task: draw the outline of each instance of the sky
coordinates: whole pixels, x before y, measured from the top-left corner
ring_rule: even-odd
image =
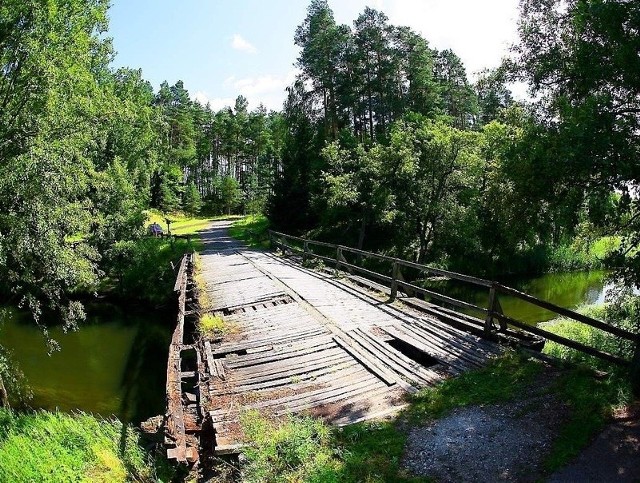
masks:
[[[246,96],[252,109],[261,103],[269,109],[280,110],[285,96],[285,89],[295,78],[298,49],[293,42],[295,29],[306,18],[307,0],[139,0],[112,0],[109,35],[113,38],[115,53],[114,67],[142,68],[143,76],[157,89],[164,79],[171,85],[179,80],[183,81],[192,98],[211,105],[214,110],[233,104],[238,95]],[[463,60],[471,81],[481,69],[496,67],[508,52],[508,47],[516,40],[517,0],[328,0],[337,22],[350,25],[367,6],[383,11],[392,25],[407,25],[428,40],[432,48],[440,50],[451,48]],[[516,89],[516,97],[524,96]]]

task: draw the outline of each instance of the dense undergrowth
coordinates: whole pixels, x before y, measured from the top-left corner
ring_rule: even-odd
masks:
[[[630,360],[634,350],[634,343],[585,324],[563,317],[540,324],[544,329],[556,334],[620,357],[624,359]],[[613,303],[597,304],[579,308],[578,312],[596,319],[601,320],[608,324],[637,334],[640,327],[640,297],[630,296]],[[583,364],[602,370],[620,371],[605,361],[556,343],[547,340],[544,351],[553,356],[576,363]]]
[[[152,461],[141,446],[137,433],[117,420],[102,420],[84,413],[70,414],[45,412],[15,413],[9,410],[0,410],[0,481],[12,481],[21,482],[34,481],[51,482],[66,481],[115,483],[128,481],[149,482],[171,481],[172,472],[168,465],[160,461]]]

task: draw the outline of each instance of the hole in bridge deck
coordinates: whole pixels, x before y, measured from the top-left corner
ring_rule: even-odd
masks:
[[[181,359],[181,367],[180,365],[181,372],[192,372],[197,371],[197,355],[195,349],[186,349],[181,351],[180,355]]]
[[[386,341],[389,345],[407,357],[424,367],[431,367],[440,363],[437,359],[411,345],[401,340],[394,338]]]

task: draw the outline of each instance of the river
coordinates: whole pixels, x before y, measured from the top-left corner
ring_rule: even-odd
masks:
[[[110,304],[90,304],[87,320],[78,331],[64,333],[59,325],[49,328],[50,336],[60,344],[60,350],[48,355],[42,332],[21,312],[9,309],[2,312],[3,322],[0,326],[0,344],[11,351],[12,357],[24,374],[33,395],[31,405],[36,408],[66,411],[78,409],[107,417],[114,415],[123,421],[137,423],[151,416],[164,413],[167,352],[174,318],[155,312],[130,312]]]
[[[25,375],[34,396],[32,406],[39,408],[67,411],[77,409],[105,416],[114,415],[124,421],[138,422],[156,414],[164,413],[164,405],[167,352],[174,318],[156,312],[146,313],[129,313],[115,306],[95,304],[89,307],[89,318],[79,331],[64,334],[60,327],[50,328],[50,336],[60,344],[61,350],[48,356],[41,331],[28,321],[28,317],[12,310],[0,327],[0,344],[12,351],[13,357]],[[602,302],[609,287],[605,282],[605,271],[549,274],[534,278],[504,281],[509,285],[563,307],[574,308],[583,304]],[[553,314],[514,298],[501,296],[500,302],[506,315],[531,323],[552,319]],[[444,286],[445,292],[486,307],[489,293],[462,287]]]

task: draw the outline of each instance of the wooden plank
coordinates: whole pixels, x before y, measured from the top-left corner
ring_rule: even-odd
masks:
[[[212,351],[211,344],[209,341],[205,341],[204,345],[205,349],[207,365],[210,374],[214,377],[218,377],[217,368],[214,362],[214,357]]]
[[[292,380],[289,377],[272,380],[258,384],[254,384],[230,386],[222,390],[211,390],[212,396],[218,396],[236,393],[249,392],[261,390],[285,385]],[[351,358],[347,358],[341,362],[332,365],[321,367],[311,370],[305,368],[297,374],[295,374],[300,382],[308,380],[312,380],[329,373],[336,373],[341,370],[359,364]]]
[[[292,385],[289,389],[294,389],[295,385],[296,394],[272,399],[268,399],[258,402],[250,404],[249,407],[255,409],[262,409],[268,407],[275,407],[302,400],[310,396],[333,390],[340,387],[352,385],[354,381],[363,380],[369,378],[373,381],[373,376],[365,369],[360,365],[355,365],[348,369],[340,371],[339,375],[332,375],[317,379],[309,383]],[[305,391],[306,388],[312,388],[308,391]]]
[[[288,363],[273,363],[260,367],[252,366],[253,371],[234,371],[233,376],[233,380],[238,383],[247,384],[267,381],[276,378],[281,378],[290,377],[310,369],[328,366],[339,360],[343,360],[347,355],[340,349],[336,348],[334,352],[332,349],[330,354],[311,354],[316,357],[306,356],[294,364]]]
[[[322,328],[312,328],[310,329],[305,329],[283,338],[274,337],[236,344],[222,345],[213,350],[213,355],[223,355],[244,350],[267,346],[273,346],[273,344],[284,344],[299,339],[308,338],[324,334],[326,330]]]
[[[361,350],[354,346],[354,344],[335,334],[333,338],[336,342],[368,369],[376,375],[388,385],[392,385],[396,383],[398,379],[386,369],[382,364],[366,354]]]
[[[462,308],[470,309],[475,310],[482,312],[487,312],[487,309],[482,308],[470,303],[449,297],[427,289],[404,281],[398,280],[397,283],[399,287],[409,288],[419,293],[422,293],[430,297],[455,306]]]
[[[181,289],[183,283],[186,283],[186,269],[189,255],[185,254],[182,259],[179,267],[178,274],[176,278],[176,281],[174,285],[174,292],[179,292]]]
[[[414,380],[422,384],[432,385],[440,381],[443,378],[438,374],[425,368],[419,364],[398,351],[394,350],[384,342],[378,340],[361,329],[358,329],[358,334],[362,337],[367,338],[373,345],[377,347],[380,352],[386,353],[387,357],[395,361],[398,367],[405,370],[401,373],[407,377]]]
[[[266,363],[292,359],[296,357],[319,352],[336,347],[335,341],[320,343],[306,346],[306,348],[289,348],[279,351],[274,354],[263,355],[259,355],[248,358],[244,356],[224,360],[226,364],[230,369],[237,369]]]
[[[467,348],[454,346],[448,339],[437,336],[434,332],[429,332],[423,329],[418,326],[414,326],[410,324],[403,324],[402,329],[406,332],[421,338],[421,340],[430,342],[436,347],[455,358],[462,359],[472,364],[480,366],[486,362],[487,358],[475,353]]]
[[[452,368],[456,372],[460,373],[468,369],[467,365],[462,365],[454,358],[451,355],[440,350],[432,344],[425,343],[423,340],[415,340],[415,337],[402,331],[396,326],[381,327],[386,332],[398,339],[410,345],[442,363]]]
[[[369,393],[380,389],[381,380],[377,379],[372,379],[358,382],[355,382],[351,385],[337,390],[326,393],[322,393],[317,396],[311,397],[305,402],[298,404],[290,404],[284,409],[277,411],[276,414],[280,415],[304,411],[323,405],[337,402],[343,400],[349,400],[354,397]],[[382,386],[386,389],[388,386]]]

